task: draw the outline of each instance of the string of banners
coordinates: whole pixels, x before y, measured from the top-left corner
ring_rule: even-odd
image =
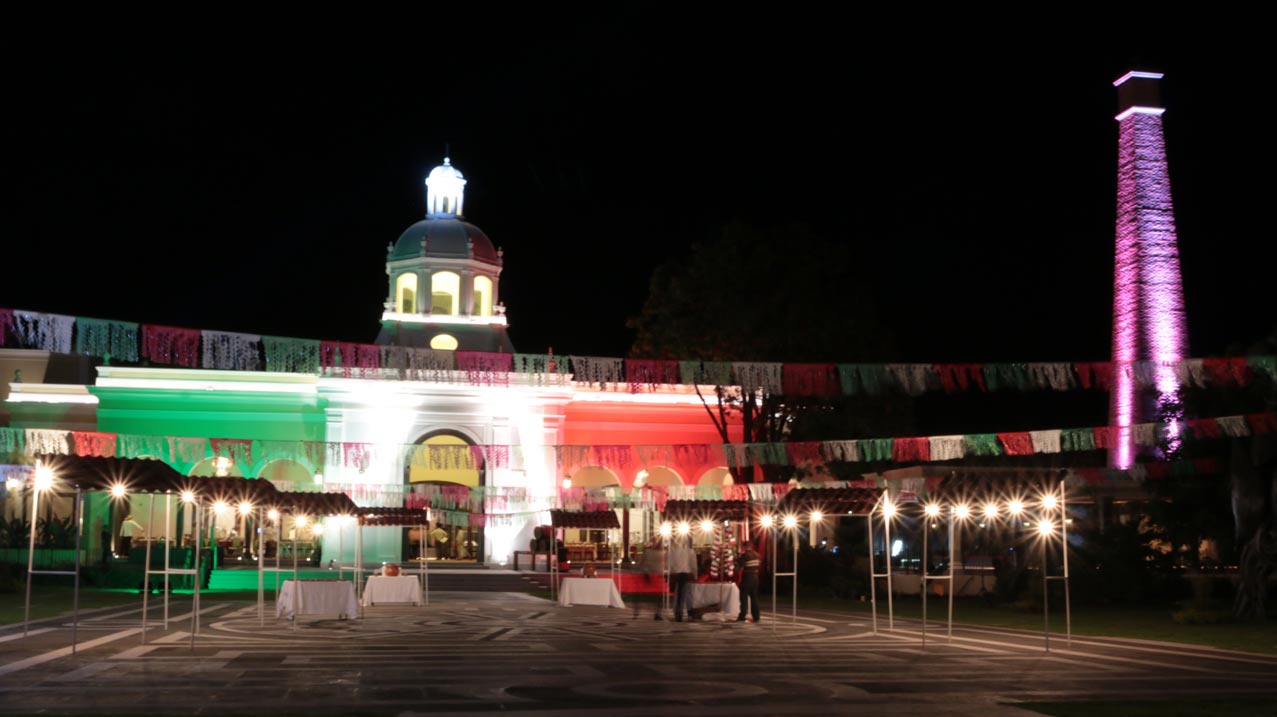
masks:
[[[0,309],[0,345],[93,356],[122,362],[210,369],[304,373],[331,377],[465,383],[476,386],[567,385],[572,381],[593,385],[603,390],[645,392],[675,385],[729,385],[791,396],[877,395],[894,392],[917,396],[927,392],[1109,390],[1118,382],[1129,382],[1143,389],[1174,381],[1185,387],[1245,386],[1263,377],[1277,382],[1277,355],[1186,359],[1181,361],[957,363],[898,363],[885,364],[733,362],[438,350],[246,334]]]
[[[38,455],[71,455],[160,459],[171,464],[190,466],[220,457],[249,474],[276,460],[291,460],[316,473],[335,465],[364,472],[376,464],[402,460],[404,465],[426,469],[520,468],[538,462],[564,475],[586,467],[602,467],[624,476],[648,468],[676,465],[686,474],[723,466],[741,469],[762,465],[808,466],[831,462],[895,463],[921,464],[973,457],[1019,456],[1104,450],[1129,442],[1141,447],[1156,447],[1172,440],[1205,440],[1277,433],[1277,415],[1270,412],[1185,420],[1174,424],[1146,423],[1123,427],[1116,426],[977,434],[803,442],[741,444],[477,446],[401,445],[342,442],[285,441],[140,435],[27,428],[0,428],[0,457],[29,463]],[[355,500],[413,502],[432,507],[481,512],[484,506],[510,510],[511,504],[540,509],[551,500],[590,505],[594,494],[564,491],[552,496],[533,494],[519,487],[426,485],[394,487],[356,481],[345,488]],[[641,490],[637,497],[596,499],[612,505],[619,500],[663,500],[659,497],[645,498]]]

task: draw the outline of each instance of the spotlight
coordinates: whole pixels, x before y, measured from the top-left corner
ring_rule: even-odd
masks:
[[[954,510],[955,517],[966,520],[970,514],[970,508],[965,504],[960,504]]]
[[[1052,510],[1056,508],[1058,503],[1054,494],[1044,494],[1041,500],[1042,507],[1047,510]]]
[[[771,528],[774,523],[774,519],[772,515],[768,514],[764,515],[760,518],[760,525],[764,528]]]
[[[992,519],[998,517],[998,509],[995,503],[987,503],[984,505],[983,512],[984,516],[988,519]]]
[[[249,502],[241,502],[238,507],[239,513],[244,516],[251,514],[253,507]]]
[[[182,502],[189,504],[195,502],[195,495],[193,491],[189,490],[185,490],[181,492],[181,498]]]
[[[939,505],[934,503],[932,503],[925,506],[924,510],[926,515],[933,518],[939,515],[941,509]]]
[[[820,511],[812,511],[810,518],[811,522],[821,522],[823,518],[823,513]]]
[[[714,528],[714,523],[710,520],[703,520],[700,524],[700,528],[703,533],[708,533],[713,532]]]
[[[278,521],[280,518],[280,512],[276,509],[273,508],[268,511],[268,519],[272,521]]]
[[[883,512],[885,516],[889,518],[895,516],[897,509],[893,502],[888,501],[883,504]]]
[[[1037,527],[1038,535],[1045,536],[1053,535],[1054,527],[1052,522],[1044,519],[1038,522]]]
[[[124,484],[120,483],[117,483],[112,485],[110,490],[111,494],[114,498],[123,498],[126,494],[126,488]]]
[[[307,516],[303,515],[298,515],[300,516],[296,516],[294,521],[296,526],[302,528],[306,527],[309,521]]]
[[[679,535],[685,536],[689,534],[690,530],[690,525],[687,521],[683,521],[678,524],[677,528]]]
[[[225,501],[219,500],[214,503],[213,508],[214,512],[220,515],[224,513],[228,510],[229,506]]]
[[[1024,507],[1022,501],[1018,500],[1012,500],[1008,506],[1008,511],[1014,516],[1020,515],[1023,511]]]
[[[788,529],[794,529],[797,525],[797,520],[796,516],[792,515],[785,516],[783,521],[784,527]]]
[[[52,487],[54,476],[52,469],[44,465],[37,465],[34,480],[35,488],[42,491],[50,489]]]
[[[324,525],[321,523],[316,523],[312,528],[312,533],[317,536],[321,536],[324,531]]]

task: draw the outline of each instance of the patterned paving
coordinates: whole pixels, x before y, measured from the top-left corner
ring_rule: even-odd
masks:
[[[188,601],[173,603],[170,630],[148,627],[148,644],[141,644],[139,608],[106,610],[81,623],[79,653],[69,654],[69,629],[47,623],[24,642],[12,629],[0,632],[0,711],[100,713],[114,711],[222,714],[307,713],[484,713],[488,712],[644,714],[913,714],[1029,714],[1002,704],[1019,700],[1277,695],[1277,658],[1191,647],[1094,638],[1055,643],[1051,654],[1044,653],[1040,635],[993,629],[958,629],[951,645],[933,634],[924,650],[916,622],[897,621],[897,631],[873,634],[868,621],[814,610],[773,623],[653,621],[647,612],[636,620],[630,611],[586,607],[562,608],[522,594],[435,593],[429,607],[375,607],[360,620],[302,618],[295,627],[270,615],[260,622],[255,604],[204,600],[201,632],[191,648]]]

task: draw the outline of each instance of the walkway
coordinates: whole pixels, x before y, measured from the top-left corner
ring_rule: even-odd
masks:
[[[0,712],[147,712],[211,714],[287,712],[313,714],[493,713],[556,714],[608,711],[609,717],[680,715],[846,714],[1025,715],[1029,712],[1000,704],[1024,700],[1181,698],[1277,695],[1277,657],[1226,652],[1209,648],[1087,637],[1043,653],[1041,635],[1001,629],[958,629],[950,646],[935,631],[924,651],[915,621],[897,621],[897,631],[873,634],[866,618],[808,610],[794,623],[674,622],[634,619],[630,611],[585,607],[563,609],[534,597],[512,593],[433,593],[430,607],[376,607],[360,622],[303,617],[296,630],[269,617],[261,626],[254,605],[204,598],[204,630],[190,650],[188,600],[175,602],[170,632],[150,630],[150,644],[140,645],[138,608],[103,610],[81,624],[79,655],[69,655],[70,631],[56,624],[41,624],[26,642],[11,628],[0,631]]]

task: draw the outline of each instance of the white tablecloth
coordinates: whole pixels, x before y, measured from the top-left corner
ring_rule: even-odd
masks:
[[[731,583],[690,583],[691,592],[692,608],[718,606],[719,611],[732,617],[738,616],[740,608],[740,597],[738,585]]]
[[[601,605],[620,608],[625,607],[621,594],[612,580],[603,578],[564,578],[561,583],[559,595],[559,605],[567,607],[574,605]]]
[[[367,579],[362,598],[362,605],[367,606],[385,603],[410,603],[414,605],[421,605],[423,601],[420,579],[416,576],[371,576]]]
[[[336,580],[318,581],[309,580],[300,582],[300,592],[296,593],[296,605],[297,613],[303,615],[332,615],[354,617],[358,616],[358,607],[353,584],[348,581]],[[277,601],[276,611],[277,617],[292,617],[294,613],[294,593],[300,581],[287,580],[282,585]]]

